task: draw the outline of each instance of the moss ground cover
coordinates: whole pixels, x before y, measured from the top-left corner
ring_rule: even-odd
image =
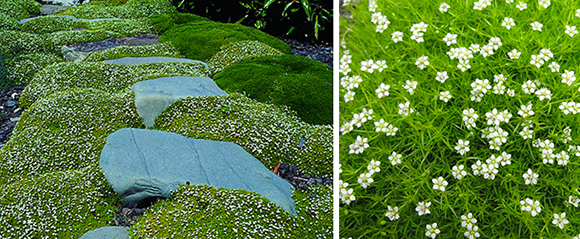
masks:
[[[34,0],[4,0],[0,6],[0,13],[3,13],[17,19],[22,19],[30,17],[31,14],[38,15],[40,12],[40,8],[42,5]]]
[[[21,86],[26,86],[30,81],[35,74],[40,71],[47,66],[51,65],[55,63],[63,62],[65,60],[60,56],[55,54],[41,53],[29,53],[31,54],[18,55],[10,60],[7,64],[8,71],[8,78],[12,81],[14,85]]]
[[[90,42],[103,40],[112,37],[122,36],[123,34],[116,32],[99,29],[100,30],[70,31],[55,32],[50,34],[37,34],[25,32],[8,30],[0,30],[0,52],[18,52],[22,51],[29,52],[58,52],[62,46],[82,42]]]
[[[220,51],[218,52],[207,62],[210,68],[210,74],[215,74],[221,71],[231,65],[244,61],[263,57],[267,57],[274,58],[283,54],[279,51],[265,44],[258,41],[253,41],[248,40],[244,41],[235,42],[222,46]]]
[[[209,21],[209,19],[194,14],[182,13],[171,13],[173,14],[168,14],[154,15],[150,17],[150,21],[158,32],[162,34],[174,27],[178,25],[185,24],[190,22],[203,21]]]
[[[329,186],[323,187],[312,187],[314,193],[295,192],[299,216],[295,217],[255,193],[243,190],[219,189],[203,185],[183,186],[172,194],[172,199],[159,202],[147,211],[145,215],[132,229],[133,237],[146,238],[157,236],[165,238],[178,237],[206,237],[210,235],[217,238],[268,237],[274,236],[281,238],[331,238],[332,207],[331,190]],[[318,195],[310,198],[312,194]]]
[[[158,40],[162,42],[170,42],[179,49],[186,58],[205,61],[220,50],[220,47],[226,44],[243,40],[257,40],[277,49],[284,53],[290,53],[290,47],[282,41],[261,31],[238,24],[230,24],[207,21],[196,21],[185,24],[178,25],[165,32]]]
[[[135,35],[145,33],[156,33],[148,18],[140,18],[116,20],[109,20],[89,21],[76,19],[60,16],[46,16],[42,17],[37,17],[22,24],[22,30],[32,31],[42,33],[49,33],[83,27],[89,30],[104,30],[116,32],[122,35]]]
[[[94,52],[90,53],[83,61],[90,62],[94,62],[106,60],[115,59],[126,57],[139,57],[160,56],[180,58],[181,56],[179,51],[170,43],[161,43],[163,44],[158,44],[143,46],[121,46],[107,49],[102,51]]]
[[[13,134],[0,153],[0,170],[4,173],[0,174],[0,182],[9,181],[13,182],[30,175],[36,175],[51,172],[57,170],[68,170],[80,168],[98,163],[99,154],[106,141],[106,137],[117,129],[129,127],[143,127],[142,121],[136,110],[132,93],[128,90],[113,94],[93,89],[82,89],[55,93],[51,96],[39,100],[24,112],[14,130]]]
[[[21,28],[20,23],[18,23],[17,19],[2,12],[0,12],[0,30],[17,30]]]
[[[315,126],[303,122],[287,109],[268,104],[259,103],[239,94],[232,94],[228,96],[186,98],[179,101],[170,106],[156,118],[154,127],[166,131],[178,133],[188,137],[233,142],[241,146],[247,151],[262,162],[266,167],[272,170],[278,162],[285,162],[294,165],[299,165],[300,169],[309,175],[330,176],[332,171],[332,131],[330,126]],[[301,137],[305,138],[304,148],[298,147]]]
[[[262,102],[271,102],[278,105],[286,105],[295,110],[300,118],[306,122],[314,124],[332,124],[332,68],[305,57],[290,55],[284,55],[276,58],[263,58],[245,61],[232,66],[215,75],[214,79],[221,89],[228,92],[245,92],[252,98]]]
[[[88,62],[72,63],[65,62],[56,64],[47,67],[35,75],[32,81],[24,91],[21,97],[20,102],[21,107],[25,108],[29,107],[32,103],[55,92],[78,88],[90,88],[102,90],[108,92],[115,92],[123,90],[140,81],[162,77],[173,76],[206,76],[206,70],[204,64],[184,63],[157,63],[141,65],[131,65],[127,66],[101,62]]]
[[[133,18],[148,17],[157,14],[164,14],[175,13],[176,9],[169,0],[130,0],[121,5],[112,1],[100,1],[66,9],[58,13],[57,15],[70,15],[79,18],[93,19],[98,18]]]
[[[579,83],[576,79],[580,46],[576,28],[580,21],[580,11],[573,1],[467,1],[377,1],[372,0],[355,3],[345,1],[353,16],[341,19],[341,46],[340,161],[341,165],[340,188],[340,231],[342,237],[364,238],[379,237],[408,238],[575,238],[579,236],[580,215],[578,211],[580,178],[580,137],[579,122],[580,102]]]

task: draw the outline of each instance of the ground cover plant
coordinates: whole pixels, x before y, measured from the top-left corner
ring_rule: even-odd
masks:
[[[3,13],[17,19],[22,19],[30,17],[31,14],[37,15],[40,13],[40,9],[42,5],[34,0],[4,0],[0,6],[0,13]]]
[[[580,7],[573,1],[526,1],[503,0],[455,1],[370,0],[344,2],[351,15],[341,18],[340,81],[340,164],[340,237],[365,238],[380,237],[405,238],[580,238],[580,214],[577,207],[580,202],[580,117],[580,83],[574,74],[578,69],[580,45],[577,27],[580,23]]]
[[[117,32],[124,35],[135,35],[145,33],[156,33],[148,18],[139,18],[115,20],[107,20],[89,21],[80,19],[76,19],[62,16],[43,16],[41,17],[37,17],[22,24],[22,30],[43,33],[50,33],[58,31],[71,30],[78,28],[84,28],[88,30],[96,30],[100,29],[110,31]]]
[[[31,53],[29,54],[24,54],[18,55],[11,59],[7,63],[8,73],[7,75],[10,81],[15,85],[20,86],[24,86],[28,84],[34,75],[46,67],[52,64],[57,63],[63,62],[64,60],[62,56],[56,54],[44,53]]]
[[[170,43],[161,43],[163,44],[158,44],[142,46],[122,46],[111,48],[104,50],[95,52],[91,52],[83,61],[90,62],[94,62],[107,60],[116,59],[127,57],[142,57],[159,56],[179,58],[181,57],[180,52]]]
[[[209,66],[209,70],[212,75],[220,72],[231,65],[244,61],[263,57],[267,57],[274,58],[284,54],[266,44],[256,41],[246,40],[242,41],[230,43],[221,47],[221,50],[214,55],[207,62]]]
[[[92,19],[99,18],[133,18],[148,17],[157,14],[164,14],[175,13],[176,10],[169,0],[129,0],[127,1],[100,1],[92,2],[78,6],[65,9],[64,11],[60,11],[57,15],[68,15],[80,18]]]
[[[209,19],[194,14],[182,13],[174,13],[170,14],[166,14],[154,15],[149,18],[152,24],[159,33],[162,34],[168,30],[178,25],[185,24],[190,22],[201,21],[209,21]]]

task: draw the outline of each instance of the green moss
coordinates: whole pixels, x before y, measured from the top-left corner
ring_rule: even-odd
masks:
[[[14,49],[31,52],[59,52],[62,46],[82,42],[90,42],[104,40],[113,37],[120,36],[120,34],[115,32],[103,30],[73,31],[64,31],[47,34],[36,34],[18,31],[0,30],[0,52],[12,52],[16,50]]]
[[[10,30],[19,30],[21,26],[16,19],[4,13],[0,12],[0,31],[1,29]]]
[[[65,62],[46,67],[35,76],[23,93],[20,99],[20,103],[21,107],[26,108],[37,100],[47,96],[57,91],[62,91],[77,88],[90,88],[102,90],[108,92],[116,92],[129,87],[135,83],[140,81],[162,77],[171,76],[206,76],[206,70],[204,64],[192,63],[156,63],[141,65],[127,65],[129,66],[100,62],[87,62],[73,63]]]
[[[175,26],[191,22],[202,21],[211,21],[208,19],[194,14],[184,13],[175,13],[171,14],[154,15],[149,18],[155,28],[160,34],[164,33]]]
[[[217,53],[207,62],[209,66],[210,70],[210,74],[215,74],[221,71],[231,65],[244,61],[258,58],[263,57],[269,57],[274,58],[283,55],[281,52],[263,43],[256,41],[245,40],[245,41],[234,42],[226,45],[222,46],[220,51]]]
[[[30,17],[30,15],[38,15],[40,12],[40,8],[42,5],[34,0],[2,0],[2,4],[0,4],[0,12],[15,18],[18,19],[22,19]]]
[[[9,61],[7,65],[8,71],[8,77],[14,84],[18,86],[26,86],[30,81],[35,74],[40,71],[44,68],[55,63],[63,62],[65,60],[60,56],[55,54],[37,53],[30,53],[32,54],[19,55],[13,58]]]
[[[138,57],[157,56],[174,57],[179,58],[181,56],[178,50],[170,43],[165,43],[161,44],[157,44],[144,46],[121,46],[107,49],[102,51],[94,52],[90,53],[84,61],[93,62],[126,57]]]
[[[316,124],[332,124],[332,114],[333,110],[332,97],[332,68],[318,62],[305,57],[290,55],[284,55],[274,59],[264,58],[246,61],[234,65],[215,75],[214,79],[220,88],[228,92],[245,92],[252,98],[262,102],[271,102],[278,105],[286,105],[295,110],[300,118],[309,123]]]
[[[327,176],[332,174],[332,128],[328,126],[315,126],[302,122],[287,109],[268,104],[259,103],[239,94],[232,94],[228,96],[199,97],[183,99],[170,106],[157,117],[154,128],[177,133],[188,137],[233,142],[239,145],[259,160],[267,167],[272,170],[279,161],[299,166],[306,174]],[[304,148],[298,147],[301,137],[305,138]]]
[[[99,2],[96,4],[84,4],[76,7],[68,8],[63,11],[58,13],[57,15],[70,15],[79,18],[93,19],[98,18],[133,18],[148,17],[157,14],[164,14],[175,13],[176,9],[169,0],[128,0],[125,4],[117,6],[114,4],[107,4],[107,2]]]
[[[253,192],[212,187],[203,185],[183,186],[173,193],[172,200],[166,200],[159,202],[150,208],[131,230],[132,238],[150,238],[154,237],[169,238],[196,238],[211,235],[219,238],[332,238],[332,195],[325,191],[326,195],[321,195],[313,199],[320,200],[314,204],[324,204],[315,211],[308,211],[308,206],[296,205],[300,209],[298,217],[294,217],[268,200]],[[312,218],[309,213],[325,219],[318,221]]]
[[[22,28],[23,30],[47,33],[58,31],[67,30],[80,27],[86,27],[87,21],[80,20],[66,17],[58,16],[42,16],[30,20],[22,24]]]
[[[115,197],[103,174],[96,165],[76,170],[48,173],[35,177],[28,177],[12,183],[0,184],[0,223],[2,227],[0,238],[78,238],[87,231],[107,225],[113,219],[115,208]]]
[[[255,29],[243,26],[239,24],[231,24],[208,21],[197,21],[181,25],[177,25],[163,34],[158,40],[162,42],[172,42],[187,58],[205,61],[220,50],[221,46],[226,44],[243,40],[257,40],[273,47],[284,53],[290,53],[290,47],[280,40],[274,37]]]
[[[93,89],[82,89],[69,91],[59,92],[38,101],[23,113],[20,120],[17,124],[10,139],[3,148],[0,157],[0,181],[15,180],[20,177],[40,174],[57,170],[65,170],[76,169],[98,163],[99,155],[108,135],[120,128],[143,126],[141,118],[137,113],[133,95],[128,89],[115,94],[108,93]]]

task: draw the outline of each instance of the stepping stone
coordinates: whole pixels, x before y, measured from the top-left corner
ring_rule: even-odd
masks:
[[[169,106],[175,102],[181,99],[194,96],[208,96],[227,95],[227,93],[220,89],[212,79],[205,77],[192,77],[179,76],[175,77],[166,77],[143,81],[135,83],[130,89],[134,91],[135,95],[135,104],[137,107],[137,111],[144,121],[145,125],[149,126],[153,125],[156,117]]]
[[[105,227],[102,227],[89,231],[82,235],[79,239],[128,239],[130,238],[128,229],[126,227],[116,226],[109,226]]]
[[[255,192],[270,200],[293,215],[296,215],[295,206],[291,197],[292,186],[287,182],[270,171],[258,160],[238,145],[231,142],[225,142],[188,138],[175,133],[143,129],[123,128],[109,135],[100,156],[100,165],[108,181],[116,192],[124,199],[124,204],[129,206],[138,205],[149,202],[154,198],[169,198],[172,190],[176,190],[180,184],[206,185],[231,189],[242,189]]]
[[[111,20],[121,20],[123,19],[117,18],[101,18],[91,19],[77,18],[73,16],[67,15],[61,15],[58,17],[63,17],[80,20],[85,21],[94,21]],[[32,17],[30,18],[29,18],[18,20],[18,22],[22,24],[35,18],[37,17]]]
[[[40,9],[40,14],[43,15],[53,15],[57,13],[59,11],[70,7],[68,6],[52,5],[48,4],[50,5],[43,5]]]
[[[105,62],[122,65],[137,65],[154,63],[165,62],[169,62],[190,63],[199,63],[204,65],[206,69],[209,69],[207,63],[201,61],[182,58],[163,57],[159,56],[154,56],[152,57],[126,57],[117,59],[105,60],[103,61]]]

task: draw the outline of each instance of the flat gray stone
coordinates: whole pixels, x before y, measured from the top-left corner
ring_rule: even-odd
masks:
[[[94,21],[111,20],[123,20],[120,18],[101,18],[91,19],[77,18],[73,16],[67,15],[60,15],[54,17],[63,17],[75,19],[86,21]],[[29,18],[18,20],[18,22],[22,24],[35,18],[37,17],[32,17],[30,18]]]
[[[79,239],[128,239],[130,238],[128,229],[126,227],[114,226],[106,226],[108,227],[103,227],[99,228],[89,231],[82,235]]]
[[[231,189],[243,189],[256,192],[267,198],[292,214],[296,215],[295,206],[291,196],[292,186],[287,182],[270,171],[258,160],[238,145],[234,143],[188,138],[175,133],[141,129],[123,128],[109,135],[100,156],[100,165],[108,181],[116,192],[124,199],[124,203],[129,206],[138,205],[158,197],[169,198],[172,190],[178,189],[179,184],[206,185]]]
[[[135,83],[131,88],[135,94],[135,104],[137,107],[137,111],[144,121],[145,125],[149,126],[153,125],[156,117],[169,106],[175,102],[181,99],[194,96],[208,96],[227,95],[227,93],[220,89],[212,79],[205,77],[191,77],[179,76],[177,77],[166,77],[143,81]]]
[[[43,15],[53,15],[57,13],[59,11],[70,7],[68,6],[54,5],[50,5],[50,4],[48,5],[43,5],[40,9],[40,14]]]
[[[105,62],[122,65],[137,65],[154,63],[165,62],[169,62],[190,63],[196,63],[203,64],[207,70],[208,68],[209,70],[207,63],[201,61],[182,58],[163,57],[159,56],[155,56],[151,57],[126,57],[117,59],[105,60],[103,61]]]

